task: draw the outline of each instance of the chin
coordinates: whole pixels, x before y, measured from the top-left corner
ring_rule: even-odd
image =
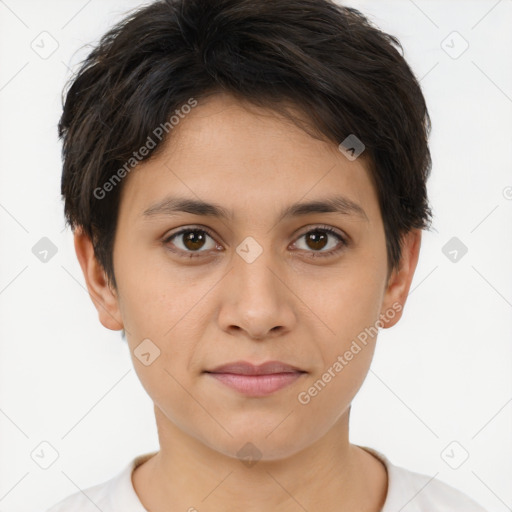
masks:
[[[241,462],[248,461],[247,466],[251,465],[250,461],[275,461],[285,459],[294,455],[313,443],[316,439],[310,439],[311,432],[299,432],[289,425],[286,427],[282,426],[275,427],[279,422],[274,425],[274,430],[270,429],[261,430],[257,422],[253,422],[245,428],[228,429],[233,437],[225,436],[219,437],[205,436],[201,441],[214,450],[226,456],[239,459]]]

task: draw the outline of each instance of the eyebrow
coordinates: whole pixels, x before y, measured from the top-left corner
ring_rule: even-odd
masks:
[[[217,204],[181,197],[169,196],[146,209],[143,213],[144,217],[149,218],[163,215],[167,216],[182,213],[187,213],[202,216],[214,217],[226,220],[230,220],[234,217],[232,212]],[[340,195],[307,202],[303,202],[295,203],[286,207],[279,215],[278,221],[291,217],[302,216],[317,213],[335,213],[350,216],[358,217],[368,222],[369,220],[363,208],[358,204],[348,198]]]

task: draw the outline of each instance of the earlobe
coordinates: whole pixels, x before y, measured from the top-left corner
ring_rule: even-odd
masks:
[[[381,317],[384,328],[390,328],[398,322],[402,315],[419,257],[421,242],[422,231],[419,229],[413,229],[405,235],[402,240],[402,251],[399,270],[393,270],[387,284],[381,311]]]
[[[103,326],[112,330],[119,330],[123,329],[123,325],[119,307],[118,298],[116,292],[112,288],[108,281],[105,271],[96,258],[93,245],[89,237],[78,227],[74,233],[74,241],[75,251],[84,276],[89,294],[98,312],[99,319]]]

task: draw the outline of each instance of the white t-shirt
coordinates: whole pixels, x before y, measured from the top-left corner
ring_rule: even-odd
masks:
[[[386,500],[381,512],[487,512],[483,508],[461,492],[442,482],[394,465],[385,456],[374,450],[366,447],[362,447],[377,457],[385,464],[388,475],[388,488]],[[51,508],[47,512],[105,512],[148,512],[141,503],[133,487],[131,476],[134,469],[154,454],[150,453],[138,457],[133,460],[116,476],[104,483],[94,486],[70,496]]]

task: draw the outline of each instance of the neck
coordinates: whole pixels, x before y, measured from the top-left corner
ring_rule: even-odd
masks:
[[[383,505],[387,489],[387,476],[383,464],[367,452],[348,442],[348,410],[325,436],[303,450],[288,457],[275,460],[265,460],[245,461],[222,454],[185,433],[155,408],[161,450],[134,471],[132,478],[135,490],[144,506],[149,510],[156,512],[172,509],[191,511],[237,511],[243,509],[248,512],[259,512],[271,510],[277,512],[290,512],[299,510],[340,512],[358,510],[372,512],[378,512]]]

